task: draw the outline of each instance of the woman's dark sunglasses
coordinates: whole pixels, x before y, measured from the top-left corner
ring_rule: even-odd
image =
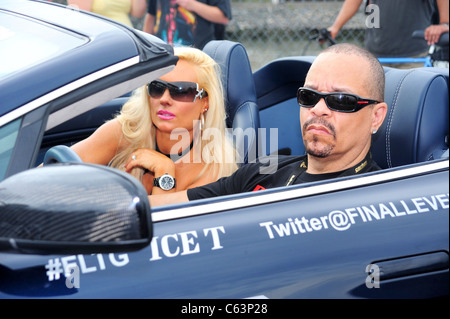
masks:
[[[195,102],[197,98],[201,99],[206,96],[207,96],[207,92],[203,89],[199,89],[198,83],[190,82],[168,82],[160,80],[154,80],[148,84],[147,89],[149,95],[153,98],[158,99],[162,97],[167,88],[171,96],[174,100],[182,102]]]
[[[349,113],[356,112],[368,105],[380,103],[381,102],[369,99],[362,98],[358,96],[353,94],[343,93],[321,93],[311,89],[302,87],[298,89],[297,95],[297,99],[298,103],[301,107],[310,108],[314,107],[323,97],[328,108],[334,111],[343,112]]]

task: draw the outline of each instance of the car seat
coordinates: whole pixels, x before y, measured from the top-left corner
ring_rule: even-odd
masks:
[[[255,86],[251,67],[246,50],[242,44],[226,40],[215,40],[210,42],[202,49],[217,62],[221,69],[225,98],[225,103],[227,114],[227,127],[233,129],[233,138],[235,142],[235,146],[240,156],[243,163],[253,162],[258,155],[258,131],[260,123]]]
[[[299,119],[299,114],[300,108],[297,102],[296,94],[299,87],[303,86],[308,71],[315,57],[302,57],[294,57],[280,58],[270,62],[262,67],[253,74],[258,101],[258,105],[260,112],[260,124],[261,128],[268,130],[272,128],[277,128],[277,153],[281,155],[305,155],[305,149],[302,141],[302,137]],[[270,137],[266,139],[266,143],[260,139],[260,144],[267,155],[275,152],[274,151],[271,140],[275,138],[270,133]]]
[[[315,58],[311,56],[299,56],[295,57],[280,58],[272,61],[254,72],[254,79],[257,92],[258,102],[260,110],[267,108],[289,99],[294,98],[295,100],[296,109],[299,109],[298,105],[296,101],[296,96],[298,88],[304,85],[305,78]]]
[[[372,152],[374,160],[383,168],[387,168],[416,163],[448,156],[449,118],[449,112],[448,69],[425,68],[409,69],[397,69],[385,67],[386,81],[385,100],[388,105],[388,111],[384,123],[373,137]]]

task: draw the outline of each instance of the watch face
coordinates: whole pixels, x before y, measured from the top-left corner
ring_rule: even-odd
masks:
[[[160,184],[161,188],[165,190],[169,190],[173,188],[174,186],[174,181],[172,177],[168,176],[162,176],[160,180]]]

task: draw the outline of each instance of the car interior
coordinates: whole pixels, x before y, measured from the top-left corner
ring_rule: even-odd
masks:
[[[291,57],[274,60],[256,71],[252,71],[246,50],[242,44],[226,40],[210,42],[203,50],[217,61],[221,68],[228,114],[227,125],[232,128],[234,137],[245,163],[254,160],[254,155],[268,155],[276,152],[282,155],[304,155],[304,148],[301,142],[301,132],[299,122],[299,108],[296,98],[296,89],[302,85],[314,57]],[[373,137],[372,153],[375,160],[383,169],[416,163],[448,156],[449,118],[448,70],[434,68],[400,69],[385,67],[386,81],[386,89],[385,100],[388,104],[388,113],[382,127]],[[70,145],[92,134],[94,130],[117,113],[129,97],[126,95],[110,101],[46,132],[37,163],[41,163],[46,150],[55,145]],[[277,149],[273,150],[266,135],[270,133],[270,128],[277,128]],[[259,132],[254,135],[248,132]]]
[[[388,168],[417,163],[442,158],[448,158],[449,140],[449,109],[448,70],[435,68],[399,69],[385,67],[386,82],[385,99],[388,105],[388,112],[385,120],[379,131],[373,136],[372,155],[381,168]],[[308,57],[293,57],[276,60],[253,73],[257,91],[259,108],[262,127],[274,126],[279,129],[279,154],[287,154],[300,155],[304,154],[304,148],[301,142],[301,132],[299,124],[299,108],[295,96],[297,88],[302,85],[313,59]]]
[[[246,50],[242,44],[229,41],[211,41],[202,49],[217,62],[220,67],[222,75],[222,81],[224,89],[226,111],[229,117],[227,119],[227,127],[232,129],[235,146],[239,153],[242,164],[256,159],[259,150],[258,143],[258,129],[261,127],[260,122],[256,91],[251,66]]]
[[[375,161],[383,168],[395,167],[408,164],[417,163],[448,156],[449,117],[448,68],[445,76],[432,68],[410,69],[406,70],[390,68],[386,68],[386,82],[385,99],[388,105],[388,113],[382,126],[374,138],[372,150]]]

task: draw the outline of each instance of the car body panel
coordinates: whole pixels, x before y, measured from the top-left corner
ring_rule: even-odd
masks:
[[[342,189],[339,183],[357,182],[360,177],[339,181],[332,185],[299,186],[289,190],[291,198],[258,205],[236,204],[234,209],[227,208],[227,201],[222,201],[223,212],[207,213],[172,219],[169,213],[164,221],[164,211],[153,213],[163,215],[155,218],[153,239],[150,246],[138,252],[123,254],[52,256],[15,256],[2,263],[0,277],[6,278],[0,288],[2,298],[26,297],[42,289],[38,296],[89,298],[186,298],[245,298],[262,295],[268,298],[375,298],[379,297],[408,298],[439,297],[449,292],[442,289],[432,289],[434,281],[424,280],[420,289],[408,289],[410,282],[426,277],[448,278],[448,258],[446,267],[422,273],[415,273],[384,281],[379,289],[366,287],[367,267],[375,262],[423,256],[441,252],[448,256],[448,184],[441,183],[449,177],[443,162],[437,172],[426,174],[413,174],[408,178],[375,183],[366,187]],[[69,265],[77,264],[81,272],[79,289],[67,288],[63,275],[57,280],[46,267],[59,263]],[[272,192],[258,194],[262,203],[284,190],[276,190]],[[398,170],[362,178],[367,179],[398,174],[405,170]],[[191,210],[199,212],[211,203],[193,203]],[[27,279],[38,271],[40,280],[33,284]],[[400,191],[386,196],[387,186]],[[416,186],[425,183],[435,186],[425,189]],[[245,194],[243,199],[257,195]],[[22,288],[18,289],[18,282],[23,282]],[[348,198],[353,198],[350,208]]]

